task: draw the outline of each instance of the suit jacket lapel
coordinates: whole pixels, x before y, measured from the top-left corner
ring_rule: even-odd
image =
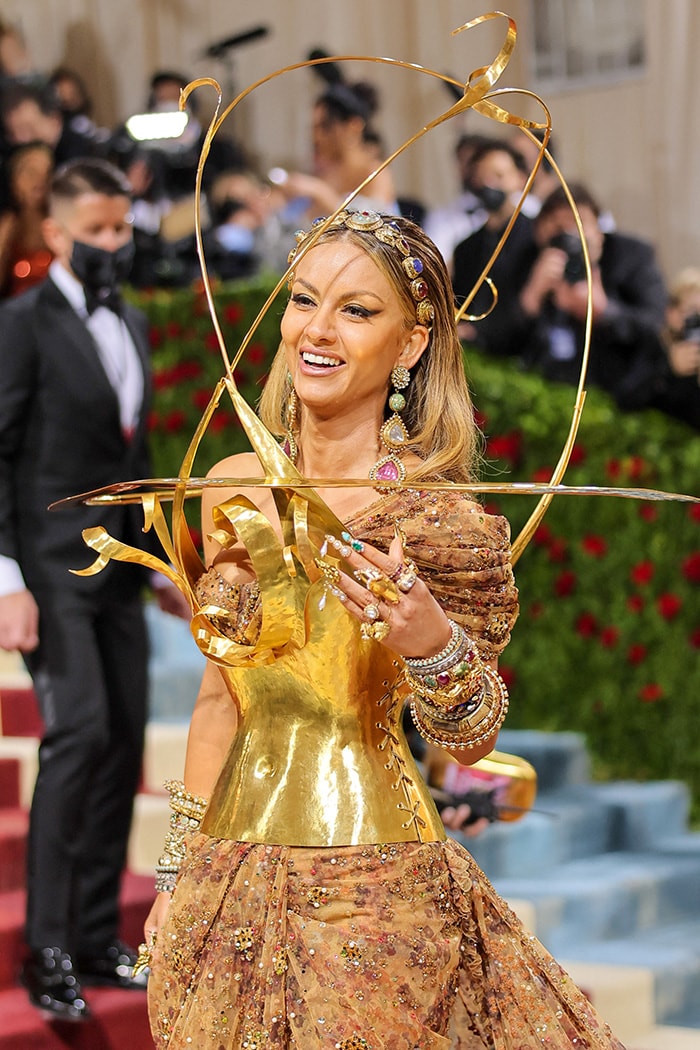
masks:
[[[118,422],[119,410],[118,397],[103,367],[94,339],[84,322],[54,283],[49,278],[42,289],[42,298],[55,324],[59,340],[63,336],[74,346],[85,369],[88,381],[97,383],[112,396]]]

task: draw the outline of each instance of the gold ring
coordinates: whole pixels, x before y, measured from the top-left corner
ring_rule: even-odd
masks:
[[[376,581],[381,579],[382,575],[381,571],[373,567],[361,568],[354,570],[353,574],[357,581],[368,587],[372,581]]]
[[[148,935],[148,943],[142,943],[139,945],[137,957],[132,969],[132,979],[150,967],[152,959],[152,951],[157,939],[157,932],[152,930]]]
[[[369,603],[364,606],[364,614],[368,622],[372,623],[380,619],[380,611],[378,605],[373,603]]]
[[[389,634],[391,629],[388,623],[382,620],[371,623],[360,623],[360,629],[361,635],[364,640],[374,640],[380,642]]]
[[[368,588],[373,595],[381,600],[384,600],[391,604],[397,604],[400,599],[400,595],[395,584],[387,576],[381,575],[379,579],[374,579],[369,582]]]

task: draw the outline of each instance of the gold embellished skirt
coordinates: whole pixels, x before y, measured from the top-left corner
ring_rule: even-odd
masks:
[[[255,1050],[259,1048],[316,1050],[624,1050],[581,992],[499,897],[468,853],[454,841],[326,848],[295,848],[219,840],[200,834],[193,841],[154,954],[149,985],[149,1012],[157,1050]]]

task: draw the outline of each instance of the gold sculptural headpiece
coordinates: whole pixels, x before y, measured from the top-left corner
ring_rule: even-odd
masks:
[[[397,224],[372,210],[349,211],[341,210],[330,223],[326,223],[326,217],[321,217],[315,220],[310,231],[298,230],[295,234],[296,246],[289,252],[288,261],[290,266],[294,264],[300,248],[316,227],[326,224],[323,231],[335,229],[347,229],[356,233],[369,234],[382,244],[387,245],[397,253],[400,259],[402,268],[409,282],[408,288],[415,305],[416,319],[420,324],[430,328],[435,318],[435,310],[429,295],[428,285],[423,275],[424,267],[422,259],[415,254],[406,236]]]
[[[292,526],[282,553],[291,579],[297,570],[296,555],[301,550],[304,571],[312,582],[319,577],[316,561],[321,532],[333,532],[338,523],[316,490],[335,487],[367,487],[367,478],[304,478],[238,391],[233,372],[249,346],[264,316],[288,282],[297,263],[331,227],[360,228],[376,237],[379,231],[391,246],[403,252],[388,223],[381,218],[362,220],[349,206],[378,174],[429,132],[469,109],[503,124],[517,127],[538,147],[538,154],[522,192],[521,199],[484,269],[455,317],[479,320],[466,312],[480,287],[487,282],[497,303],[497,291],[488,273],[507,239],[544,158],[548,161],[562,184],[579,232],[588,285],[588,303],[582,364],[569,433],[548,483],[450,483],[450,490],[475,494],[539,495],[539,502],[512,546],[512,562],[516,561],[529,542],[554,495],[620,496],[633,499],[698,501],[696,497],[654,490],[591,486],[565,487],[562,482],[574,445],[583,408],[592,319],[591,265],[581,220],[566,181],[547,148],[551,132],[551,117],[545,102],[530,90],[494,87],[507,66],[515,46],[517,31],[513,18],[497,11],[481,15],[453,31],[453,36],[495,19],[506,19],[507,27],[503,44],[491,64],[471,71],[464,84],[445,74],[397,59],[359,55],[325,56],[288,65],[252,83],[221,112],[222,93],[219,84],[211,78],[196,79],[181,92],[181,109],[194,89],[207,85],[217,91],[217,106],[205,135],[197,172],[195,202],[196,236],[205,293],[225,369],[190,443],[176,478],[124,483],[70,498],[82,502],[139,502],[143,504],[146,530],[155,528],[170,564],[113,540],[103,529],[86,530],[85,540],[100,556],[83,574],[99,572],[111,557],[140,562],[158,570],[178,585],[194,606],[193,583],[204,569],[191,537],[184,512],[185,500],[217,485],[223,489],[267,487],[273,492],[281,518]],[[201,213],[202,175],[213,139],[229,114],[257,88],[290,72],[318,65],[350,61],[374,62],[408,70],[460,88],[464,93],[446,110],[429,121],[381,162],[345,199],[332,215],[319,220],[299,239],[288,268],[275,285],[232,358],[228,354],[216,311],[203,247]],[[192,478],[192,469],[196,452],[225,391],[229,394],[235,411],[265,471],[263,478]],[[542,121],[528,120],[504,108],[502,101],[508,94],[533,99],[543,110]],[[430,298],[415,286],[416,313],[429,314]],[[299,501],[307,503],[311,527],[300,526]],[[173,500],[171,530],[167,526],[162,503]],[[444,483],[420,481],[420,487],[426,491],[445,489]],[[389,488],[411,487],[411,478],[392,482]],[[422,277],[410,278],[409,262],[403,269],[412,282]],[[403,262],[417,259],[409,252]]]

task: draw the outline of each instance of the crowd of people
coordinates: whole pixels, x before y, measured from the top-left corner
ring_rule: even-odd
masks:
[[[135,137],[128,120],[110,130],[94,124],[89,88],[77,72],[63,66],[43,75],[34,70],[20,36],[5,26],[0,53],[0,142],[2,161],[0,225],[0,298],[15,295],[45,278],[51,256],[41,232],[52,168],[79,156],[102,156],[119,166],[133,186],[135,255],[129,282],[138,287],[189,285],[200,273],[194,235],[193,192],[203,132],[195,96],[189,97],[186,129],[172,139]],[[241,146],[221,133],[214,141],[204,172],[204,246],[211,273],[224,280],[284,270],[289,239],[300,225],[332,210],[375,169],[385,152],[375,122],[380,100],[372,84],[347,80],[337,63],[323,62],[311,68],[322,83],[310,116],[310,159],[307,172],[274,169],[263,174]],[[623,411],[653,406],[700,430],[700,380],[696,364],[700,342],[694,309],[672,292],[676,285],[687,287],[687,273],[667,281],[649,243],[616,228],[614,218],[596,200],[590,186],[574,186],[591,255],[593,287],[593,322],[589,383],[609,392]],[[582,353],[586,298],[585,274],[574,220],[552,167],[545,160],[491,274],[499,305],[481,321],[461,325],[461,336],[485,350],[561,383],[576,381]],[[467,132],[455,145],[455,172],[461,191],[445,206],[401,196],[388,169],[376,177],[352,205],[405,216],[420,224],[440,248],[451,272],[457,304],[469,295],[514,211],[537,152],[537,144],[515,128],[499,137]],[[176,110],[187,75],[163,69],[152,75],[144,99],[143,112],[154,115]],[[493,293],[484,283],[468,309],[473,317],[489,312]]]

